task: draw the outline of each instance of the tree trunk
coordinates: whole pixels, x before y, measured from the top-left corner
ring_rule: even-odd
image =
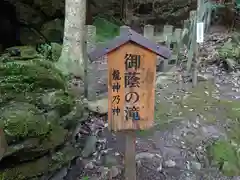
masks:
[[[67,75],[72,74],[77,77],[81,77],[83,80],[84,74],[84,66],[83,68],[84,57],[85,33],[86,11],[86,0],[65,0],[65,18],[64,31],[63,46],[61,56],[57,65],[58,68],[62,70],[63,73]]]

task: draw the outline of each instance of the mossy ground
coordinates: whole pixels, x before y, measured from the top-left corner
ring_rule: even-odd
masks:
[[[198,115],[202,116],[204,120],[203,124],[215,124],[218,120],[223,126],[227,125],[226,132],[229,140],[220,140],[215,143],[208,146],[207,151],[209,157],[212,161],[213,165],[217,165],[223,172],[226,175],[231,176],[236,175],[240,175],[240,130],[240,100],[224,100],[215,98],[216,93],[215,91],[216,89],[213,83],[209,82],[201,82],[198,86],[191,90],[189,94],[185,95],[183,93],[179,93],[177,97],[172,99],[172,102],[168,102],[163,100],[161,103],[156,103],[155,114],[155,127],[149,130],[143,131],[138,132],[138,135],[142,137],[151,136],[156,131],[167,131],[171,124],[181,120],[190,120]]]

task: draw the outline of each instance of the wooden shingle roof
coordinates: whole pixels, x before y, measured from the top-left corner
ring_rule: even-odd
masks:
[[[89,53],[89,57],[91,61],[94,61],[99,58],[109,53],[119,47],[128,42],[133,42],[149,50],[166,59],[170,58],[171,54],[171,51],[167,48],[163,46],[157,44],[151,41],[140,34],[130,29],[129,27],[125,26],[125,27],[121,28],[125,30],[121,31],[121,35],[116,37],[113,39],[107,42],[96,47],[93,51]]]

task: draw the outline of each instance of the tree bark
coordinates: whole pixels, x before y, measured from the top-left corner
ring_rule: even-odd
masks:
[[[86,0],[65,0],[65,16],[64,31],[63,46],[61,55],[58,64],[57,62],[57,67],[65,74],[67,75],[72,74],[77,77],[83,78],[84,76],[84,70],[83,66],[84,58],[85,33],[86,11]]]

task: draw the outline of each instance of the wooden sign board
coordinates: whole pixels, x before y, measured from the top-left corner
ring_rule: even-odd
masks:
[[[115,131],[122,130],[126,130],[147,129],[153,126],[154,116],[155,77],[156,75],[156,63],[157,55],[151,51],[140,46],[135,43],[129,42],[119,47],[116,51],[109,52],[108,57],[108,104],[109,108],[108,110],[109,128]]]
[[[109,42],[102,46],[97,47],[94,51],[89,54],[91,60],[97,59],[107,54],[108,68],[108,124],[109,130],[117,131],[122,130],[127,130],[148,129],[153,126],[154,116],[155,77],[157,56],[159,56],[165,59],[169,59],[171,55],[171,51],[164,47],[158,45],[132,30],[126,26],[120,27],[120,36],[118,36]]]

